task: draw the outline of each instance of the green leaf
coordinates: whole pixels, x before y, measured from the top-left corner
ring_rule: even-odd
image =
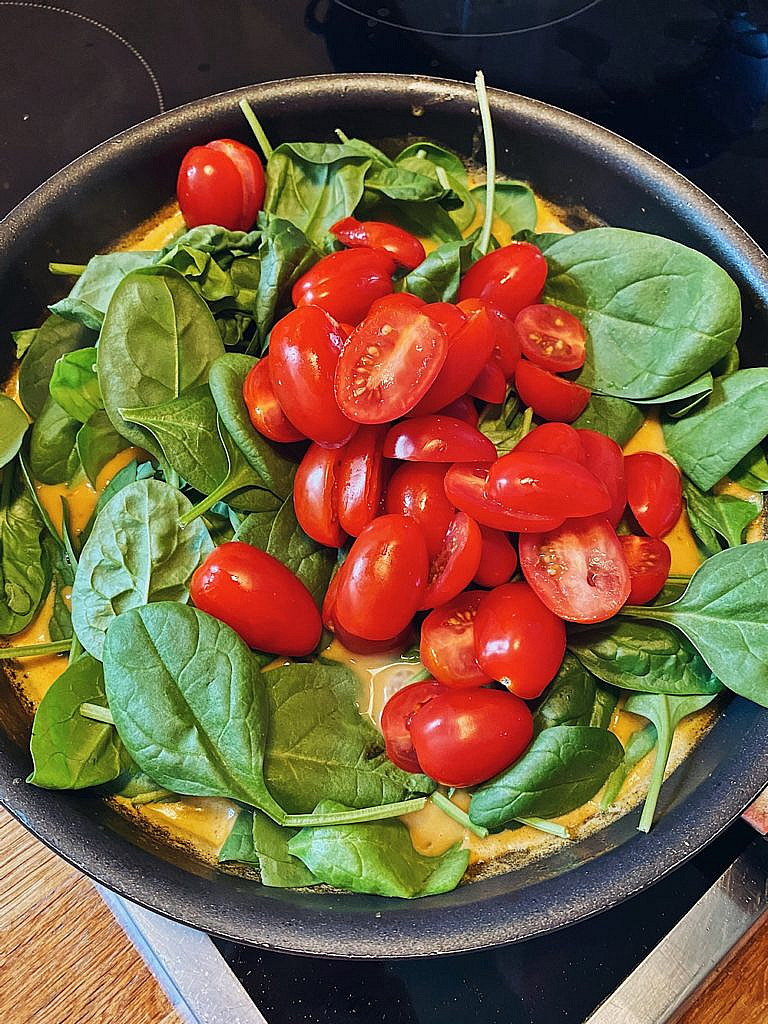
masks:
[[[509,182],[497,180],[495,184],[494,197],[494,214],[507,224],[513,234],[523,230],[534,230],[537,218],[537,209],[535,196],[529,186],[522,182],[514,181]],[[481,207],[486,203],[487,186],[483,184],[472,188],[470,194]]]
[[[407,167],[399,166],[373,168],[365,178],[365,188],[380,192],[389,199],[404,202],[428,202],[446,197],[450,193],[437,179]]]
[[[762,448],[759,444],[743,457],[729,473],[730,479],[746,489],[758,493],[765,493],[768,489],[768,461]]]
[[[534,730],[536,734],[545,729],[560,726],[593,725],[599,728],[607,728],[616,700],[615,696],[598,684],[597,680],[573,655],[566,653],[559,671],[547,688],[534,716]],[[600,700],[596,699],[600,690]]]
[[[80,461],[76,446],[77,435],[81,425],[79,421],[70,417],[50,396],[38,418],[34,421],[30,435],[29,464],[34,477],[41,483],[54,484],[70,482],[80,470]]]
[[[219,862],[233,861],[237,862],[258,864],[258,855],[253,844],[253,820],[254,812],[249,809],[243,808],[239,813],[230,832],[220,850],[218,857]]]
[[[54,366],[49,386],[51,397],[68,415],[82,423],[87,423],[92,414],[104,408],[96,370],[96,347],[87,347],[61,356]]]
[[[455,242],[446,242],[431,252],[421,264],[399,281],[399,289],[416,295],[426,302],[456,302],[460,280],[473,261],[472,251],[474,243],[469,239]]]
[[[258,229],[247,232],[226,229],[216,225],[201,225],[187,231],[161,251],[160,259],[165,259],[168,255],[181,246],[211,254],[224,269],[228,269],[232,262],[236,257],[255,253],[260,243],[262,235]]]
[[[10,333],[15,345],[16,355],[16,360],[21,360],[28,350],[37,335],[38,328],[30,328]]]
[[[136,269],[152,265],[158,257],[159,253],[150,251],[116,252],[92,257],[67,297],[49,307],[51,312],[69,320],[77,322],[94,331],[100,330],[107,307],[117,286],[127,274]]]
[[[741,545],[746,527],[755,520],[760,510],[753,502],[743,500],[727,494],[715,495],[705,494],[689,480],[683,478],[683,491],[690,525],[708,556],[718,553],[722,548],[717,536],[723,537],[729,547]]]
[[[28,420],[24,412],[15,401],[6,395],[0,393],[0,468],[8,464],[17,455],[29,425]]]
[[[94,345],[96,338],[96,333],[79,324],[66,320],[59,316],[53,315],[48,317],[37,331],[22,361],[19,373],[19,393],[24,408],[33,419],[39,417],[49,397],[49,382],[56,362],[63,354]]]
[[[449,211],[449,215],[460,232],[465,231],[475,219],[477,210],[476,203],[469,190],[467,170],[461,157],[431,142],[417,142],[406,147],[395,159],[395,165],[416,172],[448,186],[460,202],[460,206]]]
[[[299,887],[317,884],[317,880],[301,861],[288,851],[288,842],[300,830],[280,826],[261,812],[243,809],[240,813],[219,855],[219,861],[232,860],[259,865],[262,884],[275,887]]]
[[[85,474],[94,487],[99,473],[114,456],[128,447],[126,440],[114,428],[104,409],[93,413],[87,422],[79,430],[76,436],[76,449]]]
[[[655,726],[650,721],[646,726],[633,732],[626,744],[624,757],[621,763],[608,778],[601,797],[600,806],[601,810],[607,810],[616,800],[629,774],[657,744],[657,734]]]
[[[81,541],[83,545],[90,535],[94,524],[101,511],[116,494],[125,487],[139,479],[145,479],[154,477],[156,468],[149,462],[140,463],[136,460],[133,460],[117,472],[110,482],[100,494],[93,512],[81,535]]]
[[[490,439],[495,446],[500,457],[509,452],[515,447],[530,428],[530,415],[526,416],[525,411],[521,408],[519,400],[513,389],[510,389],[504,403],[500,405],[487,404],[483,410],[478,421],[478,429]]]
[[[594,430],[607,435],[623,447],[639,429],[645,419],[641,410],[631,403],[622,399],[598,395],[592,395],[585,410],[573,423],[574,428]]]
[[[16,478],[10,466],[3,471],[0,495],[0,637],[18,633],[32,621],[48,591],[51,575],[47,557],[43,554],[42,537],[44,526],[34,501]]]
[[[293,284],[323,255],[308,239],[301,230],[289,221],[275,216],[262,215],[262,236],[258,251],[259,274],[255,300],[255,311],[260,339],[264,342],[279,313],[290,306],[290,295]]]

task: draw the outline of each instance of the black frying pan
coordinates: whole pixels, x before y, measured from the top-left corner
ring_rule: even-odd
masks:
[[[22,782],[31,767],[27,746],[30,724],[5,677],[0,679],[0,799],[36,835],[74,865],[121,894],[175,919],[227,938],[288,951],[346,957],[395,957],[459,952],[527,938],[593,915],[650,885],[702,848],[734,819],[768,781],[768,712],[739,698],[731,700],[696,751],[664,786],[659,804],[660,818],[649,836],[636,833],[636,811],[589,838],[522,869],[462,887],[451,893],[412,902],[349,894],[310,894],[270,888],[210,869],[186,855],[138,833],[98,799],[37,789]],[[14,210],[0,226],[0,366],[0,374],[12,363],[9,331],[35,323],[60,286],[46,271],[49,260],[83,261],[152,214],[172,196],[180,158],[189,146],[227,135],[251,141],[236,103],[243,95],[252,102],[272,140],[330,139],[335,126],[373,141],[412,134],[431,138],[469,156],[477,150],[479,124],[471,86],[404,75],[311,78],[261,85],[205,99],[154,118],[101,145],[58,173]],[[768,328],[768,258],[722,209],[669,167],[612,133],[553,107],[507,93],[491,91],[500,171],[530,180],[540,194],[572,210],[585,210],[611,224],[663,234],[707,253],[729,271],[741,288],[745,313],[742,353],[745,364],[766,363]]]

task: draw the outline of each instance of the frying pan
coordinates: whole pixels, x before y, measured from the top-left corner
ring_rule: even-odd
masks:
[[[28,751],[29,719],[4,675],[0,680],[0,799],[25,826],[72,864],[120,894],[179,921],[229,939],[284,951],[338,957],[408,957],[461,952],[521,940],[585,919],[650,886],[708,843],[742,811],[768,781],[768,712],[744,700],[732,698],[696,750],[663,787],[656,826],[648,836],[636,832],[637,811],[593,835],[523,868],[460,887],[451,893],[411,902],[355,894],[307,893],[263,887],[252,881],[217,871],[135,829],[101,801],[91,796],[37,789],[22,782],[31,767]],[[189,147],[223,135],[250,141],[237,104],[243,96],[251,101],[272,140],[331,139],[334,127],[373,141],[410,136],[428,137],[470,157],[478,152],[480,138],[474,93],[469,85],[420,77],[368,75],[316,77],[258,85],[204,99],[149,120],[102,144],[59,172],[19,205],[0,226],[0,375],[11,366],[10,331],[37,322],[46,303],[59,297],[60,284],[46,272],[49,260],[82,262],[151,215],[172,196],[180,158]],[[590,220],[581,210],[610,224],[662,234],[705,252],[731,273],[741,290],[746,317],[741,349],[747,366],[768,361],[768,257],[724,211],[673,169],[616,135],[557,108],[509,93],[490,91],[499,165],[504,174],[529,180],[540,194],[572,211],[575,227]]]

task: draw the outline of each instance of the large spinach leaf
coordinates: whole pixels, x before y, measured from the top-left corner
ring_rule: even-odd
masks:
[[[608,396],[593,395],[583,413],[572,423],[576,429],[591,429],[607,435],[623,447],[642,425],[644,418],[642,411],[631,403],[622,399]]]
[[[71,481],[80,469],[80,461],[76,446],[77,435],[81,425],[79,421],[69,416],[50,396],[39,416],[34,422],[30,433],[29,464],[33,474],[38,481],[47,484],[57,484]]]
[[[729,477],[735,482],[747,489],[756,493],[763,493],[768,491],[768,461],[761,445],[756,445],[729,473]]]
[[[537,218],[537,208],[534,193],[525,183],[516,181],[496,181],[494,188],[494,215],[505,222],[513,235],[522,230],[534,230]],[[471,190],[471,196],[482,209],[485,205],[487,189],[485,185],[479,185]]]
[[[37,331],[22,361],[19,372],[19,393],[23,406],[32,418],[36,418],[40,415],[49,396],[49,383],[55,363],[63,354],[94,345],[96,338],[96,333],[78,324],[56,315],[49,316]]]
[[[51,312],[69,320],[77,322],[94,331],[100,330],[107,307],[117,286],[127,274],[134,270],[152,265],[158,257],[159,253],[150,251],[116,252],[92,257],[67,297],[50,306]]]
[[[33,499],[15,477],[12,466],[7,466],[3,472],[0,490],[0,636],[12,635],[20,631],[31,622],[48,590],[51,576],[49,562],[42,546],[43,523]]]
[[[272,216],[264,215],[261,220],[262,234],[258,252],[258,259],[260,270],[256,295],[255,310],[260,340],[265,342],[269,330],[275,321],[278,313],[288,306],[292,287],[296,280],[320,258],[321,253],[297,226],[287,220]]]
[[[158,265],[172,267],[186,279],[209,305],[224,303],[234,298],[235,292],[230,273],[221,266],[211,253],[178,242],[158,260]]]
[[[140,463],[135,459],[119,470],[100,494],[93,512],[81,535],[81,545],[87,540],[101,511],[120,490],[140,479],[147,479],[155,476],[155,467],[149,462]]]
[[[29,425],[26,415],[16,402],[7,395],[0,394],[0,468],[4,467],[17,455]]]
[[[599,684],[598,680],[571,653],[566,653],[560,669],[546,691],[534,715],[534,729],[536,734],[547,728],[568,725],[573,726],[577,725],[607,728],[614,708],[617,702],[615,694]]]
[[[690,525],[706,555],[710,556],[719,552],[722,546],[718,538],[722,537],[728,546],[736,546],[742,543],[745,529],[759,515],[759,510],[753,502],[743,500],[727,494],[712,495],[704,493],[689,480],[683,479],[683,490]]]
[[[51,397],[68,415],[82,423],[86,423],[95,412],[104,408],[96,370],[96,347],[87,347],[61,356],[54,366],[49,386]]]
[[[421,264],[405,276],[400,282],[398,287],[402,290],[418,296],[426,302],[456,302],[460,280],[473,261],[473,249],[474,243],[470,240],[446,242],[431,252]]]
[[[116,431],[105,411],[101,409],[93,413],[87,422],[81,426],[76,436],[76,447],[79,460],[88,479],[95,488],[98,475],[113,457],[128,447],[128,443],[124,437]]]

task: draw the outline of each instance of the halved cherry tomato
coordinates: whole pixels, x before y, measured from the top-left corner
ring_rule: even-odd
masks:
[[[263,204],[265,189],[264,171],[259,157],[253,150],[236,140],[223,139],[191,148],[183,157],[177,180],[177,197],[186,224],[190,228],[206,224],[214,224],[232,230],[250,230]]]
[[[508,582],[515,573],[518,563],[517,554],[506,533],[481,525],[482,546],[480,562],[474,577],[474,582],[483,587],[496,587]]]
[[[331,547],[340,547],[344,542],[346,535],[339,522],[338,511],[338,490],[343,450],[325,448],[313,443],[307,451],[298,467],[294,481],[293,495],[296,517],[304,532],[318,543]]]
[[[405,307],[415,309],[423,308],[426,304],[421,298],[406,292],[393,292],[375,300],[370,307],[367,315],[371,315],[382,308],[386,309],[390,308]],[[350,332],[355,328],[350,328]]]
[[[410,733],[410,724],[416,712],[428,702],[444,691],[443,687],[433,679],[407,686],[395,693],[385,704],[381,718],[381,727],[384,737],[387,756],[395,765],[403,770],[414,774],[422,771],[414,749]]]
[[[384,511],[389,514],[401,515],[412,518],[420,525],[423,531],[430,559],[435,558],[442,548],[444,538],[453,519],[456,509],[445,495],[444,482],[447,467],[441,464],[419,463],[405,463],[396,469],[389,482],[384,503]]]
[[[495,361],[489,361],[483,368],[467,390],[470,395],[483,401],[496,404],[503,402],[506,394],[506,378],[500,366]]]
[[[465,461],[494,461],[498,455],[492,442],[478,430],[462,420],[442,415],[407,418],[389,429],[384,442],[384,455],[389,458],[395,458],[407,461],[446,463]]]
[[[403,516],[384,515],[369,523],[354,542],[346,559],[338,572],[339,578],[334,615],[343,629],[364,639],[381,640],[397,635],[409,624],[421,603],[427,582],[429,563],[424,535],[416,522]]]
[[[580,320],[569,312],[554,305],[538,304],[526,307],[517,314],[514,325],[521,342],[523,355],[539,366],[552,372],[568,372],[579,368],[584,364],[586,352],[586,331]]]
[[[479,415],[476,405],[470,396],[464,395],[438,411],[438,415],[444,415],[463,420],[472,426],[477,426]]]
[[[338,591],[339,577],[338,568],[332,576],[322,602],[321,617],[324,627],[334,633],[336,633],[338,626],[335,616],[335,610],[336,596]]]
[[[451,690],[438,694],[424,704],[410,717],[410,734],[417,759],[423,772],[443,785],[458,787],[472,786],[491,778],[509,766],[521,755],[533,737],[533,722],[531,712],[521,699],[499,690],[482,688],[462,691]]]
[[[577,431],[568,424],[556,422],[548,422],[540,425],[524,436],[515,447],[514,452],[539,452],[555,454],[584,465],[584,450],[579,436],[585,431]],[[600,473],[592,471],[598,479],[603,479]]]
[[[514,242],[485,255],[471,266],[462,279],[459,291],[459,299],[479,298],[500,310],[506,316],[513,318],[524,308],[536,302],[545,284],[547,273],[547,263],[540,250],[534,245],[524,242]]]
[[[382,450],[386,426],[362,426],[344,448],[339,474],[338,497],[338,510],[340,526],[349,534],[356,537],[366,525],[374,519],[378,512],[383,486],[383,461]]]
[[[584,411],[591,395],[591,391],[580,385],[546,371],[525,359],[521,359],[515,373],[515,387],[522,402],[533,409],[536,414],[547,420],[556,420],[570,423]]]
[[[368,247],[388,253],[398,265],[410,270],[419,265],[427,256],[420,240],[402,228],[384,222],[370,221],[361,222],[350,216],[342,219],[331,226],[329,230],[344,245],[351,248]]]
[[[679,518],[682,511],[682,488],[680,472],[670,460],[655,452],[638,452],[625,457],[624,462],[628,503],[641,529],[650,536],[661,537],[670,531]]]
[[[291,423],[307,437],[321,444],[336,446],[346,443],[357,429],[357,425],[349,420],[339,409],[334,396],[333,380],[343,339],[334,320],[323,310],[315,306],[306,306],[289,313],[274,326],[270,336],[269,365],[272,384],[279,403]]]
[[[498,587],[486,594],[480,603],[475,622],[475,653],[481,669],[521,698],[530,699],[539,696],[558,671],[564,657],[566,637],[564,622],[546,606],[527,582],[514,582]]]
[[[546,533],[521,536],[519,546],[520,564],[526,579],[538,596],[551,611],[567,621],[587,623],[601,622],[614,616],[626,602],[631,588],[630,576],[623,550],[614,529],[604,517],[596,516],[591,518],[569,519],[559,528]]]
[[[337,320],[357,324],[365,317],[373,301],[393,291],[392,276],[395,269],[395,262],[387,253],[369,248],[341,250],[323,257],[294,284],[291,295],[294,306],[316,305],[324,309]]]
[[[256,430],[274,442],[288,443],[304,440],[304,435],[293,426],[286,416],[275,394],[271,379],[268,358],[263,358],[248,372],[243,385],[243,397],[251,422]]]
[[[509,532],[539,532],[552,529],[564,522],[565,514],[532,515],[514,512],[486,495],[489,465],[478,463],[459,463],[452,466],[446,474],[444,484],[447,498],[456,507],[464,511],[482,525]]]
[[[623,515],[627,501],[627,495],[623,452],[617,443],[611,438],[599,432],[580,428],[577,432],[583,452],[582,461],[589,471],[604,483],[611,499],[611,505],[604,515],[615,529]]]
[[[456,688],[479,687],[491,681],[490,677],[483,672],[477,662],[474,649],[474,622],[479,605],[484,596],[484,592],[476,590],[462,592],[452,600],[435,608],[423,621],[421,631],[420,657],[423,664],[438,680],[448,686]]]
[[[629,570],[631,582],[631,588],[628,600],[628,604],[641,605],[647,603],[657,596],[668,579],[671,562],[671,551],[662,540],[652,537],[644,537],[633,535],[623,535],[619,537]]]
[[[422,307],[423,312],[442,326],[449,340],[456,333],[463,327],[467,318],[465,314],[457,305],[446,302],[436,302],[427,304]]]
[[[401,633],[394,637],[381,640],[368,640],[354,635],[343,629],[336,620],[335,613],[335,605],[339,574],[337,570],[331,581],[323,601],[322,614],[323,625],[334,633],[336,640],[348,651],[360,654],[372,654],[393,651],[402,651],[409,646],[412,636],[412,630],[410,624]]]
[[[480,529],[476,522],[464,513],[459,511],[455,515],[446,533],[440,550],[430,563],[427,587],[421,601],[421,608],[426,609],[441,605],[452,599],[464,590],[476,573],[480,560],[482,545]]]
[[[486,306],[492,328],[494,339],[494,348],[493,353],[507,380],[513,378],[516,367],[521,357],[521,348],[520,341],[514,327],[514,321],[490,304]]]
[[[303,583],[277,559],[249,544],[233,541],[218,546],[195,572],[190,585],[190,593],[195,606],[231,626],[251,648],[286,656],[305,656],[318,645],[322,629],[321,619],[313,598]]]
[[[434,412],[465,394],[491,356],[494,344],[490,317],[485,305],[475,300],[469,300],[459,309],[466,320],[462,327],[448,337],[446,356],[441,371],[426,395],[421,400],[414,411],[421,414]]]
[[[538,515],[561,513],[570,517],[584,517],[606,512],[611,503],[607,489],[588,469],[579,463],[561,456],[543,452],[521,451],[517,447],[490,466],[486,492],[488,496],[516,512]]]
[[[361,423],[383,423],[392,421],[413,409],[435,380],[444,362],[447,342],[444,330],[418,309],[383,304],[363,321],[347,340],[336,369],[335,394],[339,407],[349,418]]]

